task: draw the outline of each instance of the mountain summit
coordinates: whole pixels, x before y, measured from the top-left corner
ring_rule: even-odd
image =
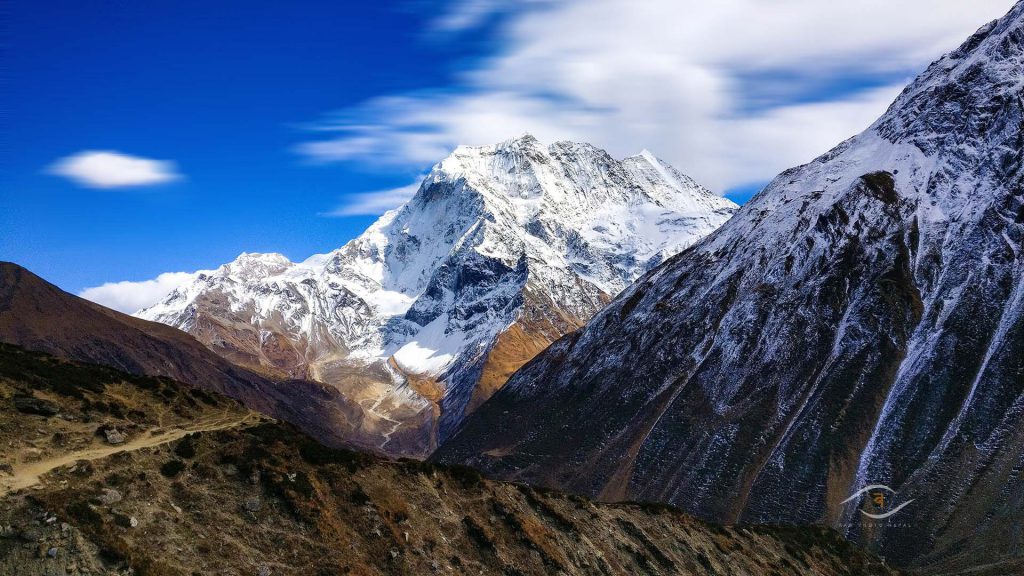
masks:
[[[364,233],[336,251],[295,263],[278,254],[246,254],[177,290],[137,316],[182,328],[231,361],[278,376],[311,378],[336,387],[368,411],[364,425],[379,433],[380,449],[396,454],[421,455],[430,452],[464,417],[497,390],[514,370],[562,335],[580,326],[640,275],[714,230],[734,213],[735,203],[714,195],[647,151],[620,161],[587,143],[559,142],[546,147],[529,135],[491,146],[460,147],[432,169],[413,198],[404,206],[384,215]]]
[[[437,452],[438,460],[473,464],[496,476],[557,486],[607,498],[671,502],[706,518],[729,522],[828,523],[868,543],[899,564],[955,571],[985,562],[1023,562],[1018,521],[1024,512],[1024,242],[1024,4],[1017,4],[1008,16],[983,28],[956,50],[931,65],[869,129],[808,164],[782,173],[714,234],[640,279],[580,330],[558,341],[518,373]],[[889,523],[864,516],[877,503],[907,504]],[[892,490],[873,502],[855,496],[871,484]]]

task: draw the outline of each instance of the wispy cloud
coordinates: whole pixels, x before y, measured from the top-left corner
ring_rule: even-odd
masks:
[[[79,293],[80,297],[119,311],[130,314],[155,304],[175,289],[193,280],[200,272],[169,272],[161,274],[154,279],[139,281],[108,282],[96,287],[86,288]]]
[[[421,184],[422,178],[412,183],[401,187],[351,195],[347,198],[344,204],[323,215],[339,217],[361,215],[377,215],[400,206],[413,197]]]
[[[455,33],[475,28],[479,26],[497,13],[508,9],[514,4],[508,0],[458,0],[450,3],[448,9],[444,11],[435,19],[430,24],[431,31],[446,33]]]
[[[882,112],[901,87],[927,63],[951,49],[986,21],[1001,16],[1014,3],[1010,0],[912,0],[896,3],[874,0],[848,4],[810,0],[696,2],[673,0],[571,0],[556,4],[531,5],[503,16],[497,29],[497,52],[464,70],[457,85],[434,90],[384,96],[329,116],[318,128],[331,135],[298,145],[300,153],[321,161],[351,161],[421,169],[440,159],[458,144],[489,144],[528,131],[542,140],[572,139],[590,141],[621,157],[649,147],[705,184],[719,190],[769,178],[786,168],[806,161],[864,128]],[[502,2],[465,0],[432,25],[441,29],[462,30],[481,25],[496,10],[508,10]]]
[[[114,151],[101,151],[87,150],[59,159],[47,168],[49,173],[67,178],[84,187],[105,189],[116,188],[150,186],[169,182],[182,178],[172,161],[156,160],[133,156]]]

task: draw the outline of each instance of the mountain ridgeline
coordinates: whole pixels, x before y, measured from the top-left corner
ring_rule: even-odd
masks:
[[[377,438],[373,449],[395,455],[425,456],[460,422],[504,384],[509,375],[558,337],[579,327],[637,277],[714,230],[734,212],[736,205],[711,193],[648,152],[618,161],[592,145],[564,142],[544,146],[529,135],[493,146],[460,147],[432,169],[411,201],[378,219],[366,232],[339,249],[295,264],[279,254],[246,254],[212,272],[201,274],[137,316],[181,328],[230,361],[277,378],[306,378],[325,383],[361,407],[360,436]]]
[[[135,318],[106,308],[63,291],[19,265],[0,261],[0,342],[72,360],[108,366],[131,374],[170,378],[236,399],[251,409],[293,423],[329,446],[370,449],[376,446],[377,437],[364,435],[364,409],[332,388],[307,380],[276,380],[237,366],[215,354],[190,335],[164,325]]]
[[[870,128],[808,164],[783,172],[712,235],[642,277],[580,330],[561,339],[515,374],[504,388],[466,420],[434,458],[473,465],[496,477],[554,486],[609,500],[629,499],[670,502],[700,516],[722,522],[775,522],[831,525],[902,565],[944,572],[984,565],[995,574],[1022,570],[1020,521],[1024,514],[1024,180],[1024,4],[1017,4],[1007,16],[986,26],[923,72]],[[870,485],[884,485],[886,492],[874,502],[850,496]],[[870,518],[871,506],[907,505],[885,519]]]

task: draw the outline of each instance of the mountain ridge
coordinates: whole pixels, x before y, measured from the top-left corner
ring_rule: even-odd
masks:
[[[1022,512],[1012,487],[1020,485],[1022,385],[1022,246],[1024,215],[1021,174],[1023,4],[1018,3],[1006,17],[985,27],[918,77],[871,127],[808,164],[783,172],[718,230],[637,281],[579,331],[561,339],[513,375],[507,386],[471,416],[434,456],[439,461],[472,464],[497,477],[544,484],[595,496],[666,501],[711,520],[828,523],[903,565],[963,569],[983,559],[1015,558],[1012,518]],[[867,484],[885,484],[913,503],[900,513],[903,522],[871,523],[861,512],[868,503],[844,501]]]
[[[669,507],[628,503],[609,505],[523,486],[489,481],[470,469],[383,458],[325,447],[286,424],[261,416],[224,397],[165,378],[142,377],[0,344],[0,509],[0,573],[27,576],[82,574],[177,576],[196,574],[407,574],[446,573],[607,575],[612,574],[775,574],[777,567],[792,575],[888,575],[896,572],[827,529],[759,526],[723,527],[703,523]]]

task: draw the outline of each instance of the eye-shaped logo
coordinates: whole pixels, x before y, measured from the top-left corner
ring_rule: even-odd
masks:
[[[851,495],[845,500],[840,503],[843,504],[856,500],[866,494],[868,497],[868,507],[872,510],[870,511],[863,508],[859,511],[867,517],[875,519],[884,519],[892,516],[915,500],[912,499],[893,507],[891,503],[895,500],[896,492],[887,486],[879,484],[865,486]]]

